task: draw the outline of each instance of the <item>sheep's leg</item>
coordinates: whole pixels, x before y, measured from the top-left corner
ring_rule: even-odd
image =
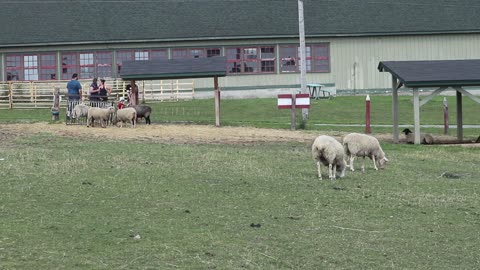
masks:
[[[374,169],[378,171],[378,169],[376,165],[375,157],[376,156],[372,155],[372,160],[374,165]]]
[[[317,170],[319,179],[322,180],[321,171],[320,165],[321,167],[320,161],[318,161],[316,162],[317,166]]]
[[[337,167],[336,163],[334,166],[333,164],[332,173],[332,178],[333,176],[332,180],[335,180],[336,178],[336,165]]]
[[[363,163],[361,168],[363,173],[365,170],[365,155],[363,158]]]
[[[335,178],[334,179],[334,174],[332,168],[333,170],[333,165],[331,164],[329,164],[329,179],[334,180]]]
[[[350,156],[349,160],[350,164],[349,166],[351,171],[354,171],[354,167],[353,164],[355,157],[353,154],[352,156]]]

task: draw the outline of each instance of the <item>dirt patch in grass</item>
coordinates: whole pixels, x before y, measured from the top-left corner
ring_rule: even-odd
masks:
[[[348,132],[327,132],[306,130],[297,130],[297,131],[273,129],[266,129],[246,127],[216,127],[208,125],[189,125],[167,124],[138,125],[136,129],[128,128],[121,128],[110,126],[106,128],[81,126],[73,125],[42,123],[33,123],[29,124],[4,124],[0,125],[0,141],[5,142],[15,137],[39,133],[50,133],[55,135],[76,138],[83,138],[95,140],[132,140],[165,143],[188,144],[208,143],[223,144],[249,144],[267,142],[298,142],[311,143],[316,136],[323,134],[332,136],[340,140]],[[392,142],[392,134],[374,134],[381,141],[388,142]],[[442,136],[438,139],[445,141],[452,141],[454,137]]]

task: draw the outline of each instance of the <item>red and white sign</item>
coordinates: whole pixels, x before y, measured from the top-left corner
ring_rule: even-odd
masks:
[[[293,95],[291,94],[279,94],[277,103],[278,109],[292,109],[293,99]],[[310,99],[309,94],[296,94],[295,97],[295,108],[303,109],[304,108],[309,108],[310,106]]]
[[[296,94],[296,99],[295,104],[296,108],[309,108],[310,106],[310,97],[308,93],[304,94]]]
[[[292,94],[279,94],[277,103],[278,109],[291,109],[292,107]]]

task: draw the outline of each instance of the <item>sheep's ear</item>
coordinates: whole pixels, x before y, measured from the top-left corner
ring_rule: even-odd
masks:
[[[390,162],[389,161],[385,156],[384,159],[386,162]]]

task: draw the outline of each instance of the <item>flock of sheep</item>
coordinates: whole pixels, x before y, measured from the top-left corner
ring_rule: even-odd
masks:
[[[137,119],[141,118],[145,118],[146,124],[150,124],[150,118],[152,110],[150,106],[145,105],[141,105],[119,109],[114,108],[116,107],[110,106],[105,108],[97,107],[92,107],[87,105],[82,102],[74,107],[73,112],[73,118],[87,117],[87,127],[94,126],[94,122],[95,120],[99,121],[102,127],[105,128],[110,120],[114,125],[122,127],[124,123],[130,123],[131,127],[134,128],[136,127]]]
[[[343,145],[333,137],[325,135],[322,135],[316,138],[312,145],[312,156],[316,163],[319,179],[322,179],[321,170],[321,164],[328,166],[328,175],[331,180],[336,180],[336,172],[340,172],[340,177],[344,177],[346,168],[349,167],[351,171],[354,171],[354,167],[353,162],[356,157],[363,157],[364,161],[362,167],[363,172],[365,169],[365,157],[370,158],[373,162],[374,169],[377,170],[379,166],[382,170],[388,161],[380,145],[378,140],[374,137],[369,135],[357,133],[350,133],[343,138]],[[348,165],[346,160],[348,160]]]

